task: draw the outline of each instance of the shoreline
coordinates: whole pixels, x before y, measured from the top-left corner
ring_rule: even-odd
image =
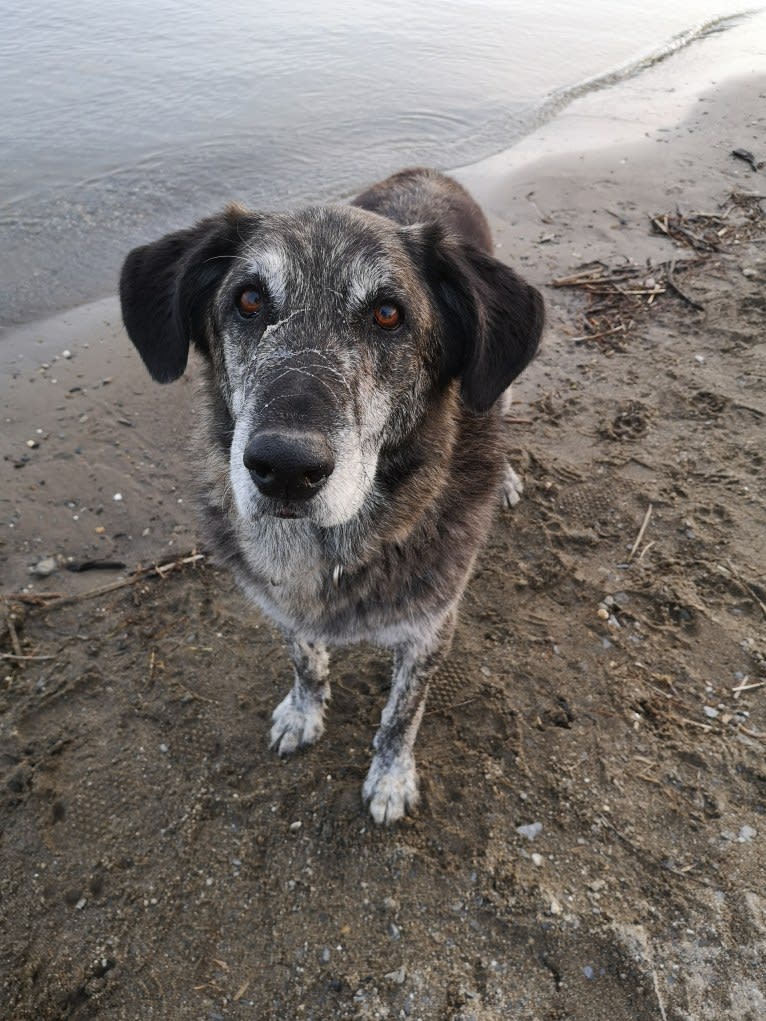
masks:
[[[697,24],[622,65],[618,65],[574,85],[555,90],[542,99],[530,129],[521,138],[492,155],[450,168],[436,160],[433,164],[462,179],[464,174],[483,191],[497,176],[503,176],[538,158],[635,140],[685,116],[697,97],[718,81],[745,73],[766,73],[766,9],[735,13]],[[62,298],[62,282],[70,276],[64,266],[58,283],[46,268],[40,280],[29,255],[19,250],[19,261],[25,272],[7,294],[9,320],[0,327],[0,359],[6,358],[3,351],[19,328],[58,313],[49,311],[50,296],[44,295],[39,319],[31,312],[39,283],[51,283],[53,301]],[[98,255],[86,244],[76,258],[87,267],[83,279],[71,277],[69,292],[63,295],[67,311],[92,304],[110,296],[99,268]],[[162,220],[161,211],[146,208],[146,218],[157,218],[157,234],[171,228]],[[213,206],[198,207],[187,215],[189,222],[224,203],[225,196]],[[125,241],[126,250],[142,240],[134,235]],[[371,182],[362,179],[348,193],[353,194]],[[115,287],[118,267],[116,262],[113,275]],[[237,193],[229,193],[229,199],[238,199]],[[110,249],[109,262],[115,253]]]
[[[5,482],[0,503],[0,585],[7,591],[31,584],[39,591],[47,584],[29,576],[27,567],[47,558],[104,558],[132,564],[194,547],[196,524],[188,497],[186,449],[194,371],[166,389],[151,382],[123,333],[117,297],[111,296],[11,330],[0,348],[0,385],[6,410],[2,444]],[[508,152],[454,172],[487,210],[495,232],[497,253],[546,292],[550,324],[543,354],[519,382],[517,394],[530,401],[552,377],[561,313],[569,298],[546,287],[552,279],[591,259],[621,257],[637,262],[672,258],[677,251],[669,239],[648,233],[646,216],[681,204],[687,208],[708,208],[734,187],[764,191],[766,178],[729,154],[734,147],[750,148],[763,158],[760,111],[766,107],[766,73],[741,75],[698,95],[690,109],[690,84],[671,93],[677,109],[690,110],[686,119],[659,125],[638,140],[639,123],[625,119],[625,131],[607,147],[593,147],[618,121],[611,111],[600,135],[591,128],[618,97],[623,110],[633,112],[648,84],[661,93],[672,79],[670,64],[656,66],[639,90],[631,80],[619,85],[619,94],[596,93],[571,105],[563,114]],[[55,585],[67,593],[92,587],[92,577],[58,570]]]

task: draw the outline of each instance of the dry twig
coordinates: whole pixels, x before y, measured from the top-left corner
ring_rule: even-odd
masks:
[[[687,295],[679,286],[674,277],[675,261],[671,261],[667,268],[667,278],[668,286],[683,300],[693,308],[698,311],[704,311],[704,306]]]
[[[7,613],[6,624],[11,643],[15,656],[19,658],[23,658],[22,650],[15,626],[15,617],[13,613]]]
[[[65,596],[56,593],[42,603],[42,594],[15,593],[3,598],[8,601],[27,602],[44,611],[53,610],[107,594],[154,576],[164,579],[169,574],[190,565],[196,565],[205,559],[205,554],[193,550],[184,555],[161,560],[146,567],[138,567],[126,578],[83,592]]]
[[[651,517],[653,509],[653,505],[650,503],[648,507],[638,534],[628,557],[628,562],[631,561],[637,550],[645,533]]]
[[[0,659],[13,662],[22,661],[48,661],[53,660],[57,657],[50,655],[37,656],[35,655],[17,655],[4,653],[0,655]]]
[[[584,334],[575,338],[575,343],[595,342],[605,351],[621,350],[640,313],[653,306],[661,296],[672,293],[696,311],[703,312],[705,307],[679,285],[678,274],[699,265],[726,246],[746,240],[757,241],[766,229],[766,214],[761,205],[764,196],[732,192],[717,212],[665,213],[649,216],[652,230],[693,251],[694,257],[678,262],[674,260],[641,266],[628,262],[614,267],[599,260],[583,265],[575,272],[552,281],[552,287],[578,289],[588,296],[589,302],[582,314]]]

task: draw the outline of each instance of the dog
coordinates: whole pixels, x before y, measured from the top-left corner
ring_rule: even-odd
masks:
[[[198,478],[205,542],[234,573],[244,591],[285,633],[294,667],[294,685],[272,714],[271,745],[281,757],[318,740],[330,696],[328,646],[366,641],[393,650],[393,677],[361,794],[377,824],[396,822],[418,803],[418,784],[413,750],[430,680],[450,649],[457,609],[502,491],[511,506],[518,498],[521,483],[504,458],[504,420],[510,384],[534,357],[543,331],[544,306],[540,293],[494,257],[490,226],[478,205],[457,182],[433,170],[414,167],[370,187],[349,203],[282,213],[251,212],[238,205],[129,253],[122,271],[119,291],[126,330],[153,379],[165,384],[183,375],[191,344],[201,355],[205,404],[201,411]]]

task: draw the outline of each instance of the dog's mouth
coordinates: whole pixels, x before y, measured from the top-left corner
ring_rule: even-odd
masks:
[[[263,501],[261,508],[261,513],[263,516],[274,517],[284,520],[288,520],[299,519],[307,517],[307,507],[301,503],[271,499]]]
[[[275,516],[284,519],[296,519],[304,516],[304,514],[300,512],[294,507],[288,505],[277,509],[273,512]]]

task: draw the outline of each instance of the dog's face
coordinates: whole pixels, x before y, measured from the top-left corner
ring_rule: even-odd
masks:
[[[381,446],[394,443],[413,428],[432,378],[436,352],[432,349],[433,315],[424,284],[416,271],[404,237],[383,220],[353,209],[323,210],[265,219],[246,240],[214,299],[214,314],[221,358],[218,373],[235,426],[229,467],[237,507],[243,518],[270,512],[285,517],[307,516],[320,526],[338,525],[353,518],[371,497]]]
[[[451,381],[459,377],[463,402],[474,411],[485,412],[534,355],[542,326],[541,297],[506,267],[485,254],[443,235],[436,225],[403,226],[355,207],[325,207],[292,214],[258,215],[234,209],[130,253],[121,278],[123,313],[128,332],[155,380],[170,381],[184,372],[190,341],[206,356],[232,421],[230,476],[238,514],[245,519],[268,515],[308,518],[324,528],[348,522],[375,498],[375,475],[381,455],[403,443]]]

